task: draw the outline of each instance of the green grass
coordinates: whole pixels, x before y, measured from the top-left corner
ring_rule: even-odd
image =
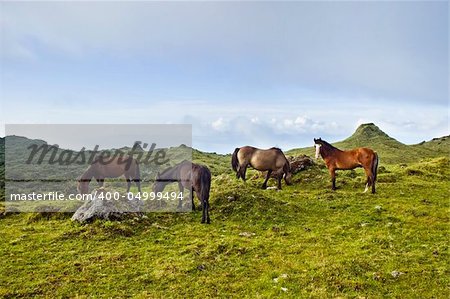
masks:
[[[327,298],[332,297],[355,298],[446,298],[450,297],[449,242],[449,187],[450,163],[448,158],[429,159],[403,165],[381,165],[377,194],[363,194],[364,180],[361,170],[338,172],[337,182],[339,190],[331,192],[329,177],[324,166],[320,164],[296,175],[292,186],[284,186],[282,191],[258,189],[263,179],[250,179],[245,183],[238,181],[228,172],[218,175],[226,166],[227,157],[217,157],[206,154],[205,165],[219,161],[213,181],[211,197],[211,225],[200,225],[201,213],[148,213],[146,219],[132,219],[121,222],[98,221],[87,225],[74,224],[68,215],[9,214],[0,219],[0,252],[3,259],[0,268],[0,297],[128,297],[149,298],[230,297],[263,298],[274,297],[303,298]],[[397,278],[392,275],[393,270],[401,273]]]

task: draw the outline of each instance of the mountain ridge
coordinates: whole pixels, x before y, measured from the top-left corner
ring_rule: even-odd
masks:
[[[450,136],[436,137],[426,141],[417,144],[409,145],[403,143],[388,135],[373,123],[360,124],[352,135],[343,140],[331,143],[335,146],[341,149],[346,150],[357,147],[369,147],[377,151],[385,163],[401,163],[415,161],[425,158],[431,158],[439,156],[450,156]],[[209,152],[205,152],[191,147],[193,156],[193,160],[200,163],[204,161],[208,164],[213,164],[215,159],[220,165],[225,163],[224,159],[230,154],[226,155]],[[36,139],[31,139],[23,136],[9,135],[4,137],[0,137],[0,165],[4,165],[4,148],[6,139],[12,138],[14,143],[21,144],[32,142],[40,144],[48,144],[44,140]],[[297,155],[304,154],[310,156],[314,155],[314,147],[305,147],[303,148],[294,148],[285,152],[289,155]]]
[[[373,149],[378,152],[381,160],[385,163],[403,163],[417,161],[426,158],[431,158],[441,156],[450,156],[450,140],[449,136],[438,137],[418,144],[408,145],[403,143],[388,135],[373,123],[366,123],[360,125],[351,136],[343,140],[335,142],[329,142],[338,148],[343,150],[347,150],[358,147],[368,147]],[[305,148],[298,148],[287,151],[288,155],[300,155],[298,154],[314,155],[314,147],[307,147]]]

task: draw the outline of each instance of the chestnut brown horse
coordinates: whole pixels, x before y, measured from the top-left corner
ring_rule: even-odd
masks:
[[[267,188],[267,183],[273,171],[277,174],[278,189],[281,189],[281,182],[283,175],[287,185],[291,185],[291,173],[290,164],[281,149],[275,147],[265,150],[249,146],[245,146],[240,148],[236,148],[232,156],[232,168],[237,174],[237,179],[242,178],[245,182],[246,178],[246,171],[248,166],[261,171],[268,171],[264,182],[262,186],[263,190]]]
[[[343,151],[333,146],[320,138],[316,140],[314,137],[314,141],[316,150],[316,160],[321,155],[330,173],[332,180],[332,190],[336,190],[336,177],[335,170],[350,170],[359,167],[364,168],[367,178],[366,187],[364,192],[366,192],[371,185],[372,189],[372,193],[375,193],[375,186],[377,175],[377,171],[379,160],[378,155],[376,152],[369,148],[362,147],[350,150]]]
[[[162,192],[167,184],[177,182],[181,193],[185,188],[190,190],[190,197],[192,205],[192,210],[195,210],[194,199],[194,190],[202,205],[202,218],[201,223],[210,223],[209,210],[209,202],[211,179],[211,174],[209,169],[205,166],[193,163],[186,160],[157,174],[153,188],[154,193]],[[178,204],[178,208],[181,208],[181,199]]]
[[[138,191],[141,192],[140,181],[140,171],[138,162],[133,158],[129,156],[115,156],[107,161],[98,156],[78,179],[78,183],[77,188],[80,193],[85,194],[89,193],[89,184],[93,177],[96,179],[100,187],[103,186],[105,178],[116,178],[122,176],[124,176],[127,182],[127,193],[129,192],[131,185],[131,181],[135,182],[138,188]]]

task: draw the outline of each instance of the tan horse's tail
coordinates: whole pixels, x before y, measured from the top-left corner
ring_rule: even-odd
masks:
[[[240,149],[241,148],[236,148],[234,151],[233,155],[232,153],[232,158],[231,162],[232,168],[235,172],[237,172],[239,165],[239,163],[237,155]]]

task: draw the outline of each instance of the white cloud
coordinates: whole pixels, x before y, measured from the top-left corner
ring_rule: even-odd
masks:
[[[227,122],[221,117],[211,123],[211,125],[214,130],[221,131],[226,131],[228,128],[228,122]]]

